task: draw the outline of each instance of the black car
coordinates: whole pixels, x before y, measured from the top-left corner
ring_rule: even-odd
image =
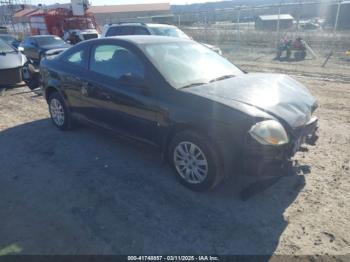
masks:
[[[27,57],[35,62],[39,63],[40,61],[45,55],[48,51],[52,52],[52,50],[57,50],[57,52],[59,52],[68,48],[71,46],[62,39],[60,37],[53,35],[38,35],[34,36],[30,36],[24,39],[19,46],[19,50],[23,52]]]
[[[314,135],[317,128],[317,118],[311,116],[317,105],[315,100],[304,86],[295,80],[285,75],[275,74],[245,73],[218,54],[191,40],[167,37],[151,36],[127,36],[86,41],[75,46],[52,59],[44,59],[41,64],[43,92],[46,98],[53,123],[61,130],[69,129],[76,120],[107,129],[120,135],[145,141],[158,147],[174,168],[177,177],[181,183],[194,190],[206,190],[218,184],[227,174],[246,163],[250,166],[259,167],[274,163],[282,164],[295,154],[306,139]]]
[[[12,46],[16,48],[18,48],[18,47],[20,43],[20,41],[18,39],[11,35],[7,34],[0,34],[0,39],[4,41]]]

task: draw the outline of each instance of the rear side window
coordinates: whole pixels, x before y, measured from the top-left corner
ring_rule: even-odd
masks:
[[[80,51],[75,53],[74,53],[70,56],[67,58],[67,61],[74,64],[81,65],[83,64],[83,50]]]
[[[81,49],[74,52],[72,52],[67,55],[63,57],[63,61],[71,65],[82,67],[86,67],[86,54],[87,52],[83,49]]]
[[[132,35],[133,33],[133,28],[130,26],[117,26],[113,27],[110,27],[107,31],[106,36],[113,36],[128,35]]]
[[[137,78],[144,78],[144,68],[142,63],[137,56],[127,49],[123,47],[116,45],[99,45],[92,49],[90,61],[90,70],[97,73],[116,79],[120,79],[123,75],[131,76]]]

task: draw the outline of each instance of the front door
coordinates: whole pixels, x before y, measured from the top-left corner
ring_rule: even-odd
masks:
[[[93,120],[113,129],[125,135],[139,138],[153,142],[155,132],[157,127],[156,114],[157,102],[152,90],[152,85],[148,78],[146,69],[142,60],[134,50],[128,48],[122,44],[97,44],[91,48],[88,80],[86,84],[86,96],[95,110],[88,116]]]

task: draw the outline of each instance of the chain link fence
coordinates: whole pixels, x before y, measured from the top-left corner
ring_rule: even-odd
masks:
[[[289,39],[293,41],[298,37],[302,38],[310,48],[308,52],[308,59],[322,58],[326,57],[330,54],[340,57],[344,56],[346,51],[350,49],[350,28],[345,28],[350,25],[350,2],[337,1],[324,3],[322,2],[306,2],[300,1],[292,5],[281,1],[280,5],[268,6],[259,6],[241,7],[203,12],[189,12],[176,14],[176,21],[178,26],[195,40],[219,46],[225,54],[231,53],[237,56],[243,56],[254,59],[264,55],[272,55],[276,53],[278,45],[282,39]],[[274,20],[265,23],[267,26],[257,26],[258,21],[261,16],[273,18]],[[291,14],[293,20],[286,23],[285,16]],[[341,20],[341,27],[339,23]]]

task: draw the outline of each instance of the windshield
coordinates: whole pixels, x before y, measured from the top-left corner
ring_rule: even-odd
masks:
[[[0,35],[0,39],[1,39],[7,42],[12,42],[16,40],[13,36],[7,35]]]
[[[0,38],[0,53],[6,53],[13,52],[16,50],[10,46],[2,40]]]
[[[160,27],[151,26],[150,27],[154,33],[154,34],[164,36],[168,36],[181,38],[190,39],[190,37],[184,33],[184,32],[179,29],[175,27],[159,26]]]
[[[171,43],[165,43],[146,45],[145,50],[146,54],[151,60],[166,80],[175,88],[182,88],[190,85],[197,84],[208,83],[217,79],[227,76],[231,77],[244,74],[240,69],[221,56],[200,44],[192,42],[175,42]]]
[[[48,36],[46,37],[40,37],[36,38],[36,40],[39,46],[52,45],[58,45],[66,43],[59,37],[55,36]]]

